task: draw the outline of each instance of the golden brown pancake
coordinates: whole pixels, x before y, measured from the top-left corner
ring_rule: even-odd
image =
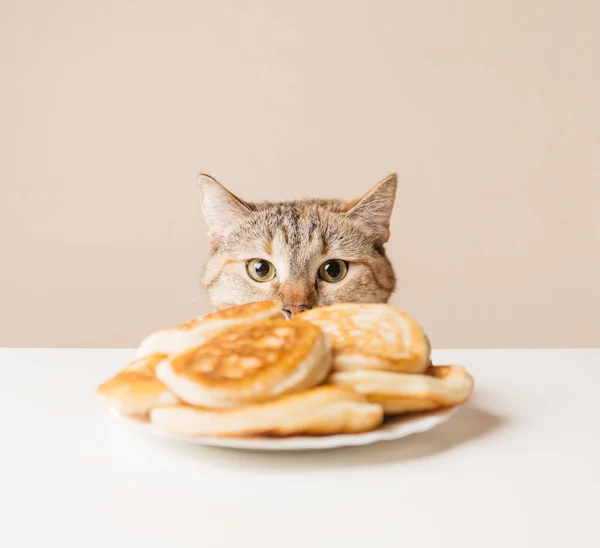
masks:
[[[269,300],[246,304],[222,310],[196,318],[178,326],[154,332],[144,339],[138,348],[137,357],[157,353],[176,354],[202,344],[218,333],[232,326],[260,320],[285,318],[282,309],[282,303],[276,300]]]
[[[190,436],[229,436],[233,437],[264,436],[324,435],[354,433],[372,430],[381,424],[383,415],[381,406],[367,402],[364,398],[350,391],[332,386],[321,386],[300,393],[284,396],[265,403],[230,409],[206,409],[183,405],[168,406],[153,409],[150,414],[150,422],[175,434]]]
[[[474,383],[473,379],[463,366],[431,366],[425,375],[396,373],[385,371],[363,370],[344,371],[333,373],[328,381],[337,386],[350,389],[367,398],[371,402],[380,404],[386,414],[393,414],[429,410],[459,405],[467,401],[472,394]]]
[[[373,369],[407,373],[424,373],[430,364],[430,346],[427,338],[417,323],[405,313],[386,304],[362,303],[340,303],[307,311],[294,318],[295,321],[310,322],[316,324],[332,338],[333,369],[337,371],[364,369]]]
[[[126,415],[144,416],[153,405],[163,405],[176,403],[180,400],[170,393],[156,377],[155,371],[158,364],[162,362],[167,356],[163,354],[153,354],[136,360],[130,364],[122,371],[97,388],[97,393],[108,402],[109,406]]]
[[[286,320],[267,320],[244,325],[238,325],[216,335],[202,345],[166,360],[157,368],[157,376],[170,390],[188,404],[210,408],[224,408],[241,406],[261,402],[286,394],[305,390],[322,382],[329,372],[331,364],[330,341],[317,326],[306,322],[290,322]]]

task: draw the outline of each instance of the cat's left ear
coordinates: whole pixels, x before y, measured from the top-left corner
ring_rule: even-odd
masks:
[[[201,174],[198,179],[198,188],[201,206],[205,220],[208,226],[208,236],[211,242],[214,246],[218,246],[226,235],[230,233],[242,220],[252,213],[249,205],[229,191],[217,181],[209,175]]]
[[[351,219],[366,225],[373,231],[377,246],[381,245],[388,241],[390,233],[389,227],[391,214],[394,205],[397,187],[397,174],[393,173],[388,176],[380,182],[368,192],[358,199],[348,203],[346,216]]]

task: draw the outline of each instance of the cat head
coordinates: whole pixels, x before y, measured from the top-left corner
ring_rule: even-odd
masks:
[[[309,199],[279,203],[249,203],[235,196],[212,177],[205,175],[199,176],[199,191],[202,210],[207,224],[211,250],[203,275],[203,284],[216,310],[249,302],[276,298],[284,302],[284,311],[290,316],[310,308],[341,302],[387,302],[395,287],[395,275],[383,248],[389,237],[389,223],[397,187],[397,175],[391,174],[362,197],[352,201]]]

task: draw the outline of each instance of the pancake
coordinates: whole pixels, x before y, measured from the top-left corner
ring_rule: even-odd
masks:
[[[246,304],[218,311],[207,315],[201,316],[181,325],[167,329],[156,331],[144,339],[137,350],[137,357],[157,353],[176,354],[202,344],[216,334],[232,326],[259,320],[276,319],[286,317],[282,311],[282,303],[275,300],[269,300]]]
[[[155,371],[158,364],[165,360],[167,356],[163,354],[154,354],[135,360],[122,371],[98,387],[96,392],[107,402],[110,407],[122,414],[132,416],[146,416],[149,409],[155,405],[166,405],[180,402],[156,377]]]
[[[316,324],[332,338],[333,368],[337,371],[363,369],[374,369],[405,373],[424,373],[430,364],[430,344],[424,332],[414,320],[403,312],[386,304],[364,303],[340,303],[307,311],[297,316],[294,321],[310,322]]]
[[[360,370],[339,372],[332,374],[329,380],[334,385],[352,390],[365,397],[371,402],[380,404],[386,414],[399,414],[409,412],[422,411],[454,406],[464,403],[470,398],[474,385],[473,379],[463,366],[431,366],[425,375],[394,373],[386,371]]]
[[[150,414],[150,421],[159,427],[176,434],[190,436],[228,436],[235,437],[262,436],[325,435],[355,433],[369,431],[380,425],[383,417],[382,408],[378,405],[369,403],[359,395],[343,389],[332,386],[321,386],[307,391],[278,398],[269,402],[232,409],[211,410],[182,405],[177,405],[153,409]]]
[[[289,393],[302,391],[321,383],[331,371],[331,352],[329,339],[318,327],[307,322],[290,322],[286,320],[266,320],[244,325],[237,325],[213,337],[202,345],[166,360],[157,368],[157,376],[168,388],[185,402],[192,405],[210,408],[229,408],[261,402]]]

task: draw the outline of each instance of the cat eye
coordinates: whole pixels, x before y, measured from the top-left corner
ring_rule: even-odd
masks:
[[[246,263],[246,269],[249,276],[254,280],[260,282],[266,282],[271,280],[274,278],[276,271],[273,264],[263,259],[252,259]]]
[[[318,274],[320,279],[330,283],[335,283],[341,281],[346,276],[348,268],[348,264],[344,261],[337,259],[336,259],[325,262],[319,269]]]

